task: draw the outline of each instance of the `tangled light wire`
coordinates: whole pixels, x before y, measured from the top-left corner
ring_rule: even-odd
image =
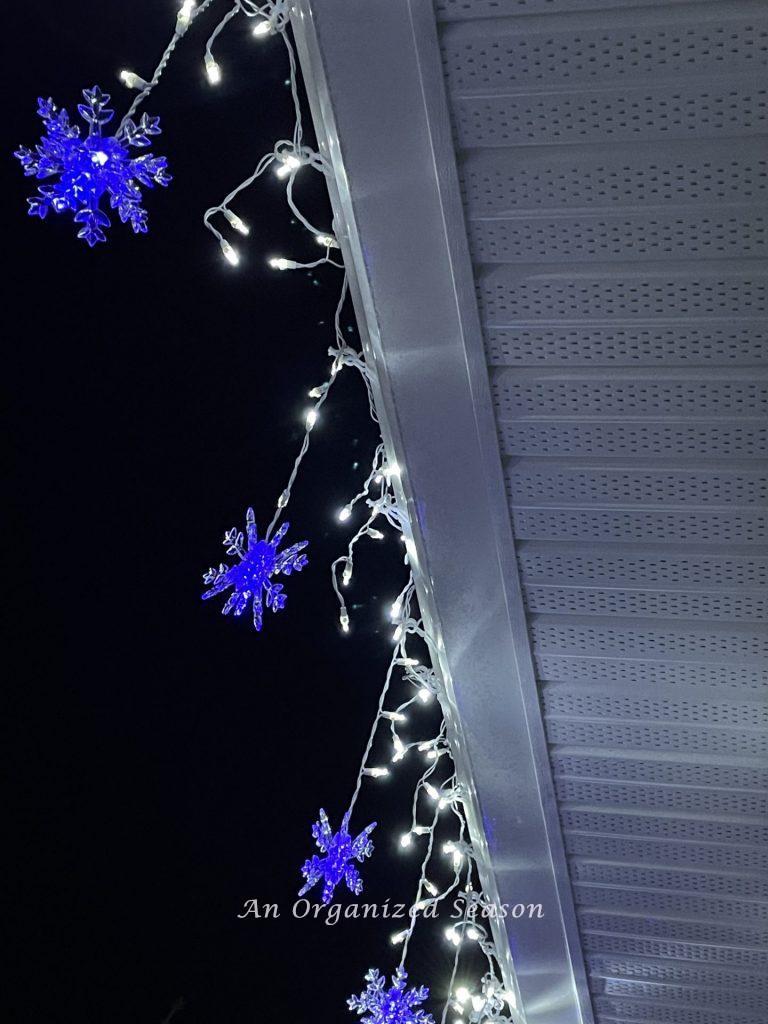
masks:
[[[221,70],[213,54],[213,44],[230,20],[239,15],[257,19],[252,35],[263,38],[278,34],[286,47],[289,65],[289,83],[294,111],[294,127],[291,139],[278,140],[271,151],[263,155],[250,175],[228,193],[221,202],[207,209],[203,218],[205,225],[217,239],[223,255],[230,264],[237,265],[240,261],[240,253],[215,225],[214,218],[222,215],[233,229],[243,235],[250,233],[247,224],[230,207],[239,194],[250,187],[273,165],[277,177],[286,179],[286,200],[294,216],[312,235],[326,253],[321,258],[302,262],[278,256],[269,257],[270,267],[279,270],[310,269],[328,263],[342,270],[344,265],[332,259],[330,250],[338,248],[338,243],[332,234],[315,227],[297,206],[293,193],[295,178],[300,168],[309,167],[325,175],[331,170],[324,156],[303,143],[302,111],[298,87],[298,70],[295,51],[287,30],[289,25],[289,0],[279,0],[261,5],[245,0],[235,0],[233,6],[220,21],[209,38],[205,50],[205,67],[209,81],[215,85],[221,81]]]
[[[455,1011],[455,1024],[510,1024],[515,1006],[515,995],[504,988],[501,961],[490,931],[478,918],[489,918],[494,910],[479,886],[476,852],[466,838],[468,831],[463,788],[456,775],[444,713],[435,736],[406,742],[397,727],[408,722],[407,709],[436,700],[441,710],[444,695],[436,672],[409,654],[409,645],[415,638],[433,655],[436,648],[415,608],[416,596],[414,577],[409,567],[407,581],[390,608],[393,649],[347,812],[350,818],[366,779],[380,779],[391,774],[390,766],[369,763],[383,723],[387,725],[392,746],[390,765],[400,764],[413,749],[424,757],[426,766],[416,782],[411,803],[411,826],[398,840],[403,853],[425,839],[416,893],[408,911],[409,926],[391,936],[392,945],[402,945],[399,968],[404,970],[409,948],[418,920],[433,917],[453,893],[463,906],[459,921],[444,928],[445,939],[455,947],[452,971],[440,1021],[445,1024],[449,1010]],[[212,49],[221,32],[239,15],[255,20],[254,37],[281,36],[288,54],[294,126],[291,138],[279,140],[258,162],[253,172],[203,215],[204,224],[216,238],[226,260],[234,266],[240,262],[239,252],[216,226],[215,219],[221,217],[240,235],[249,235],[248,225],[231,209],[231,203],[273,165],[278,177],[286,180],[286,200],[292,213],[325,251],[323,257],[305,262],[275,256],[268,262],[276,270],[309,269],[326,263],[344,271],[344,266],[330,255],[339,246],[334,236],[315,227],[299,209],[292,194],[297,172],[306,166],[326,175],[331,171],[324,157],[304,144],[296,55],[288,34],[290,0],[258,4],[250,0],[236,0],[208,37],[203,61],[210,84],[221,82],[221,71]],[[362,487],[337,513],[340,523],[349,520],[359,506],[367,511],[363,522],[348,541],[347,550],[331,563],[332,586],[339,603],[341,632],[350,632],[350,617],[342,591],[352,582],[356,546],[365,539],[382,540],[386,535],[378,526],[390,527],[403,539],[408,520],[396,497],[393,484],[400,468],[387,459],[383,441],[375,449],[369,473]],[[370,415],[378,424],[370,372],[361,353],[347,343],[341,325],[342,311],[349,291],[345,272],[334,317],[335,346],[328,349],[331,362],[328,379],[308,392],[315,403],[306,410],[304,435],[285,488],[278,497],[276,509],[265,538],[270,540],[288,504],[301,465],[309,449],[311,433],[341,369],[348,366],[358,371],[366,389]],[[130,118],[159,81],[177,44],[193,22],[214,0],[184,0],[177,14],[174,32],[149,82],[130,71],[120,72],[122,82],[139,92],[123,120]],[[461,951],[467,939],[485,956],[487,970],[472,986],[456,983]],[[442,889],[433,880],[446,865],[435,858],[438,826],[443,810],[449,810],[455,825],[454,837],[442,843],[442,854],[450,859],[453,875]],[[398,672],[411,695],[392,708],[386,706]]]
[[[444,938],[455,947],[452,971],[440,1021],[444,1024],[449,1010],[455,1011],[454,1024],[500,1024],[512,1021],[512,1010],[517,1006],[513,992],[505,990],[500,959],[488,927],[480,922],[494,917],[495,908],[485,897],[480,887],[475,850],[467,838],[468,828],[463,802],[464,792],[454,765],[444,715],[434,737],[405,742],[397,727],[408,723],[407,709],[414,705],[429,703],[435,696],[440,704],[443,696],[436,673],[409,654],[409,645],[414,638],[432,651],[434,645],[413,607],[416,599],[414,578],[409,570],[408,580],[389,611],[395,630],[393,636],[394,647],[347,813],[350,818],[365,778],[379,779],[390,775],[393,768],[369,761],[381,726],[388,727],[392,745],[391,765],[401,763],[412,749],[423,755],[427,764],[416,783],[412,797],[410,829],[399,837],[399,846],[405,853],[420,840],[426,840],[415,896],[408,910],[408,926],[390,935],[392,945],[402,945],[399,969],[404,971],[410,943],[419,919],[434,919],[451,895],[462,910],[459,921],[444,928]],[[374,454],[372,478],[384,480],[388,492],[366,500],[370,509],[387,497],[391,500],[379,512],[396,531],[405,523],[380,464],[382,446]],[[465,940],[474,943],[485,959],[487,969],[471,988],[466,980],[456,984],[461,952]],[[442,889],[432,880],[444,871],[435,850],[440,814],[448,809],[454,820],[454,837],[442,841],[441,853],[450,860],[454,875]],[[402,670],[402,681],[411,688],[411,695],[390,709],[386,706],[396,670]],[[356,541],[370,529],[371,516],[350,542],[350,553],[335,562],[332,571],[335,592],[340,596],[337,583],[338,563],[346,564]],[[345,509],[350,508],[366,493],[366,487]],[[341,596],[342,628],[347,614]]]

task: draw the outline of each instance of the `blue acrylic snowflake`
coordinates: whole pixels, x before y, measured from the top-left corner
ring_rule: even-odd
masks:
[[[287,599],[282,584],[271,582],[271,578],[280,574],[287,576],[299,571],[308,563],[307,555],[301,553],[308,543],[304,540],[279,553],[278,548],[290,525],[285,522],[270,541],[258,539],[253,508],[248,508],[246,518],[247,547],[244,547],[245,536],[234,527],[225,533],[223,542],[228,555],[237,555],[241,561],[232,566],[221,563],[218,568],[210,568],[203,576],[203,582],[213,585],[202,596],[205,601],[232,587],[232,592],[222,609],[223,615],[232,611],[239,617],[252,601],[253,621],[256,631],[261,630],[263,621],[263,592],[266,596],[266,606],[276,612],[284,607]]]
[[[399,967],[391,980],[391,987],[386,989],[386,978],[376,969],[370,969],[365,976],[367,987],[359,996],[353,996],[348,999],[349,1010],[356,1011],[362,1018],[360,1024],[435,1024],[432,1015],[417,1007],[428,998],[429,990],[426,986],[406,989],[407,973]]]
[[[356,838],[352,838],[348,830],[350,813],[345,814],[339,832],[333,833],[325,812],[321,808],[318,822],[312,826],[312,834],[320,851],[327,856],[321,857],[314,855],[303,864],[302,873],[307,881],[298,894],[303,897],[321,878],[325,879],[321,902],[328,904],[332,899],[336,886],[343,881],[353,894],[359,895],[363,888],[363,882],[353,861],[361,862],[373,852],[373,843],[368,837],[376,826],[375,822],[367,826]]]
[[[160,134],[159,118],[143,115],[137,124],[128,118],[115,137],[102,136],[102,129],[113,117],[113,111],[107,107],[111,97],[96,86],[83,91],[84,102],[77,107],[88,127],[88,135],[84,138],[79,127],[71,123],[66,110],[57,108],[51,99],[39,99],[37,111],[46,129],[34,151],[22,146],[14,154],[21,162],[25,175],[43,179],[58,177],[57,183],[38,186],[38,194],[28,199],[30,215],[45,218],[50,210],[59,213],[70,211],[81,228],[77,234],[91,246],[106,240],[104,229],[111,224],[109,216],[100,207],[102,196],[107,193],[111,208],[116,209],[122,222],[128,222],[136,233],[147,232],[147,211],[141,206],[142,196],[140,185],[151,189],[155,184],[166,186],[170,181],[166,158],[147,153],[131,158],[129,147],[143,148],[150,145],[150,137]]]

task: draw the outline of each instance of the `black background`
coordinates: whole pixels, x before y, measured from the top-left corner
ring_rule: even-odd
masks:
[[[239,269],[228,267],[200,219],[293,125],[280,40],[253,41],[244,18],[231,23],[216,48],[224,79],[218,89],[208,86],[201,66],[204,41],[221,13],[216,4],[188,35],[144,109],[161,116],[164,132],[152,149],[169,157],[173,185],[149,193],[150,233],[137,237],[116,221],[106,244],[89,251],[67,216],[29,219],[24,198],[35,190],[9,156],[5,211],[5,388],[10,407],[6,603],[9,708],[4,745],[13,795],[5,816],[12,861],[5,925],[14,950],[6,965],[13,1002],[4,1020],[85,1024],[161,1022],[179,996],[186,1001],[178,1022],[327,1021],[350,1019],[343,1003],[371,964],[393,969],[389,922],[312,923],[291,918],[301,863],[313,851],[309,828],[323,805],[335,822],[348,802],[391,647],[385,611],[404,579],[399,542],[371,543],[358,561],[354,634],[342,639],[327,569],[347,540],[334,512],[359,488],[377,440],[360,381],[348,370],[324,410],[289,511],[292,540],[310,540],[309,569],[287,581],[288,606],[256,635],[248,621],[219,616],[220,602],[201,602],[200,573],[223,556],[220,538],[253,505],[262,529],[269,520],[300,443],[307,389],[324,378],[340,272],[282,274],[266,269],[265,258],[277,252],[299,259],[317,258],[317,246],[290,217],[280,183],[269,172],[235,208],[252,226]],[[135,0],[130,4],[78,0],[14,5],[5,12],[7,151],[37,141],[36,96],[50,96],[73,112],[81,89],[97,83],[112,93],[118,119],[133,98],[115,78],[122,66],[149,77],[173,27],[172,0]],[[356,825],[378,817],[377,856],[364,867],[367,900],[404,899],[414,891],[416,863],[396,852],[396,838],[409,817],[409,789],[391,782],[364,788]],[[452,953],[442,942],[423,945],[410,971],[415,982],[448,978]],[[306,171],[297,182],[298,199],[323,226],[330,218],[320,177]],[[281,904],[281,921],[237,920],[248,898]]]

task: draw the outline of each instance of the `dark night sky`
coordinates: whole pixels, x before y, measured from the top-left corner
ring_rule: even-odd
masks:
[[[361,560],[356,598],[362,602],[353,638],[340,639],[327,568],[345,539],[333,513],[358,486],[376,441],[359,381],[349,373],[327,405],[290,510],[291,537],[311,540],[310,569],[290,581],[287,611],[268,618],[262,635],[200,600],[200,572],[223,555],[219,538],[252,504],[264,526],[296,454],[307,390],[324,376],[339,273],[281,275],[264,268],[266,254],[316,257],[316,246],[291,219],[271,173],[236,209],[253,225],[239,271],[228,267],[201,222],[202,211],[246,175],[259,156],[291,128],[284,53],[278,41],[255,43],[238,21],[222,38],[218,53],[225,79],[217,90],[204,82],[201,54],[212,16],[186,39],[145,109],[161,115],[164,131],[154,150],[168,155],[175,180],[169,190],[150,193],[150,234],[137,237],[115,223],[108,244],[89,251],[65,216],[42,223],[25,217],[25,198],[34,188],[8,156],[5,213],[7,316],[5,374],[11,458],[6,508],[11,514],[5,619],[17,665],[5,679],[9,703],[4,744],[13,794],[5,816],[12,861],[5,925],[12,938],[10,1021],[159,1024],[177,996],[186,999],[179,1023],[345,1020],[344,1000],[371,964],[392,968],[388,922],[327,926],[294,921],[289,916],[319,805],[337,818],[348,800],[390,650],[384,610],[401,583],[400,546],[393,540]],[[119,115],[131,98],[114,77],[122,66],[149,76],[172,28],[172,0],[38,2],[6,11],[7,152],[37,139],[36,96],[48,95],[73,110],[81,88],[97,83],[112,92]],[[401,832],[407,813],[406,789],[383,787],[379,801],[367,790],[360,816],[379,819],[379,858],[365,870],[368,899],[399,898],[400,866],[386,822]],[[243,901],[254,897],[284,906],[280,923],[237,920]],[[446,977],[449,954],[439,943],[421,960],[425,974]],[[312,214],[329,223],[321,186],[296,186]]]

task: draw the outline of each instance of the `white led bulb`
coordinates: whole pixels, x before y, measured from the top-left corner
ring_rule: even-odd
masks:
[[[240,260],[239,254],[237,251],[227,240],[222,238],[220,241],[221,250],[225,258],[231,265],[235,266],[239,264]]]
[[[237,231],[243,235],[247,235],[250,233],[250,229],[246,223],[236,214],[225,208],[223,211],[225,217],[232,227]]]
[[[221,69],[211,53],[205,54],[204,64],[209,83],[215,85],[220,83],[221,79]]]

